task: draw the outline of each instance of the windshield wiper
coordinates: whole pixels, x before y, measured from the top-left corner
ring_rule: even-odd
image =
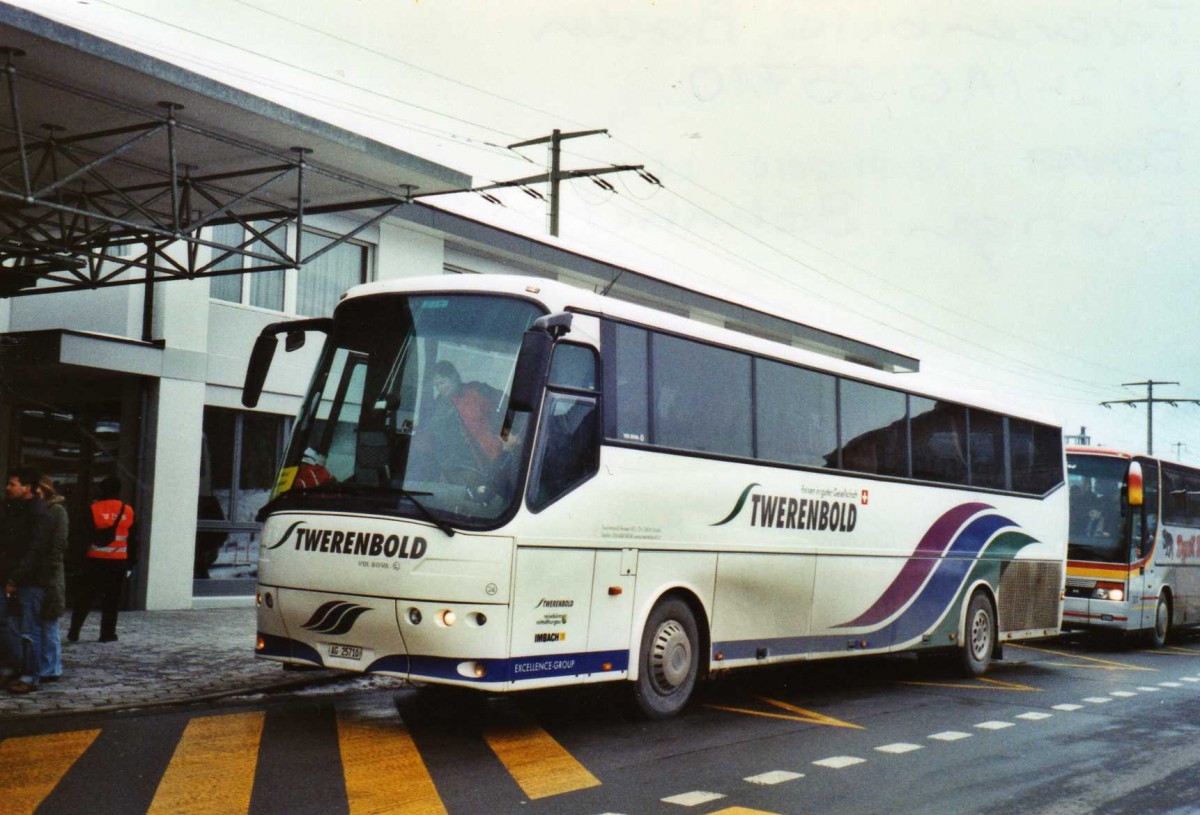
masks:
[[[419,501],[417,500],[416,496],[427,496],[433,494],[429,492],[419,492],[406,490],[402,487],[392,488],[397,491],[411,502],[425,518],[435,525],[445,534],[449,537],[453,537],[455,533],[454,528],[446,521],[433,513]]]
[[[327,482],[307,491],[309,492],[320,491],[339,492],[374,493],[381,497],[389,497],[398,494],[409,501],[425,519],[432,523],[450,538],[455,534],[454,528],[446,521],[435,514],[419,501],[417,496],[428,496],[434,494],[426,491],[416,491],[408,490],[400,486],[390,486],[354,483],[341,483]]]
[[[327,495],[368,495],[376,499],[392,498],[398,494],[412,503],[422,517],[432,523],[450,538],[457,532],[447,521],[439,517],[418,500],[417,496],[428,496],[434,494],[426,491],[414,491],[398,487],[350,482],[329,481],[310,488],[299,490],[290,490],[280,495],[261,510],[260,514],[282,499],[318,494]]]

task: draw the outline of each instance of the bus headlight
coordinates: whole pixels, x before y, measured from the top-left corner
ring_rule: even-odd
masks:
[[[1115,601],[1119,602],[1125,599],[1124,585],[1117,583],[1098,583],[1092,593],[1092,599]]]

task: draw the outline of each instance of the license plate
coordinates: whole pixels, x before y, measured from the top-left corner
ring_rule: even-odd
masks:
[[[362,647],[354,646],[335,644],[329,646],[329,657],[356,660],[362,659]]]

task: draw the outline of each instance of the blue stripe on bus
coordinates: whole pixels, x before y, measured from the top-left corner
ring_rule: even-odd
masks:
[[[507,659],[481,659],[392,654],[379,657],[363,670],[367,673],[388,673],[406,676],[410,674],[419,678],[465,680],[478,683],[482,686],[511,681],[585,675],[596,673],[619,673],[629,670],[629,650],[608,651],[518,657]],[[318,650],[307,644],[293,639],[259,632],[264,646],[256,652],[261,656],[300,659],[325,668],[325,664]],[[476,663],[484,667],[484,677],[464,676],[458,672],[458,666],[466,661]]]
[[[482,685],[521,680],[620,672],[628,671],[629,659],[629,650],[589,652],[518,657],[507,659],[482,659],[412,656],[410,670],[415,677],[476,681]],[[484,668],[484,676],[480,678],[471,676],[465,677],[458,672],[458,666],[464,662],[476,662]]]

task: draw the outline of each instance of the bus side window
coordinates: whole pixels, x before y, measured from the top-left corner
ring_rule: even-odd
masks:
[[[598,398],[595,394],[597,365],[594,351],[588,347],[564,343],[556,347],[551,367],[548,392],[543,404],[538,445],[529,497],[530,507],[536,511],[545,507],[593,475],[598,468],[599,458]]]

